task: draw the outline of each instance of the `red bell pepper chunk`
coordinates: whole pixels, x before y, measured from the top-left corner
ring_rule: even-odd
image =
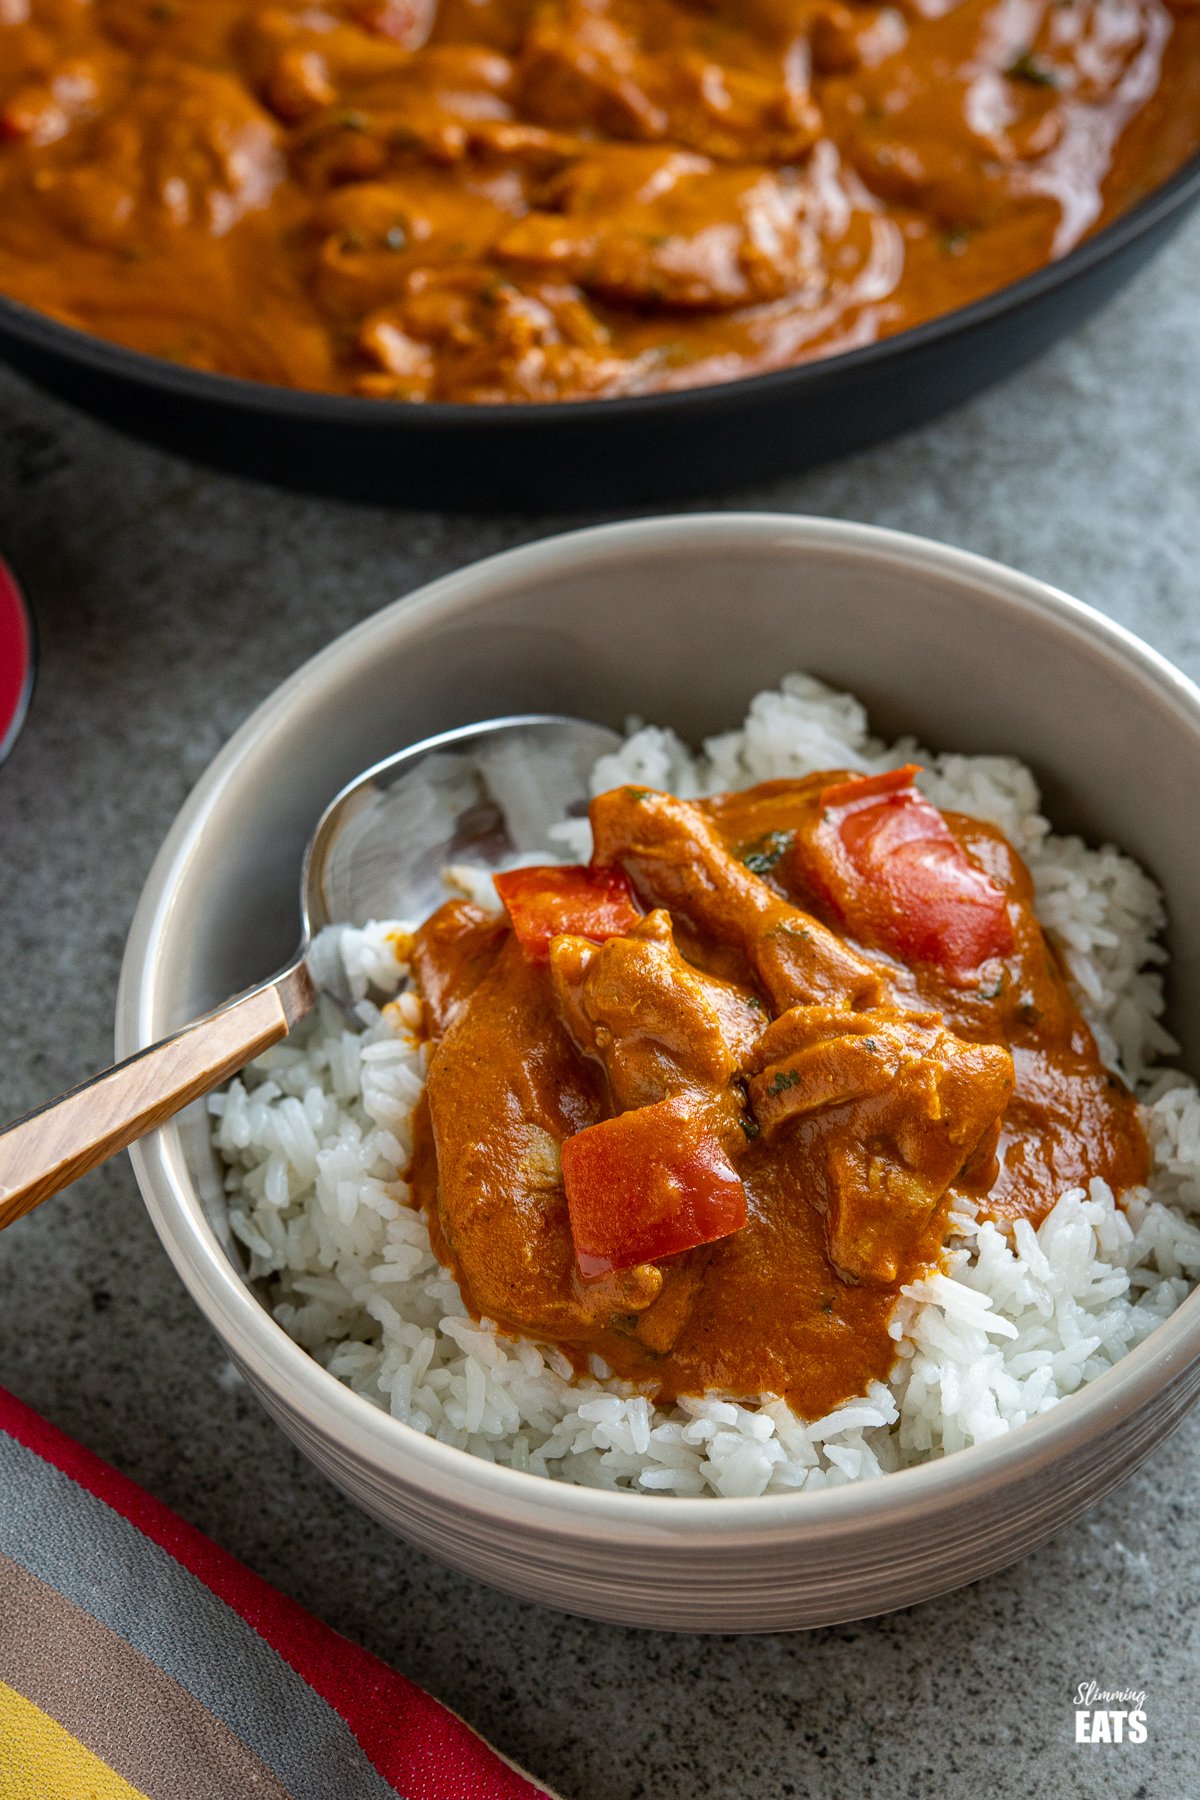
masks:
[[[584,1279],[596,1279],[610,1272],[661,1259],[732,1234],[748,1222],[745,1189],[704,1117],[684,1098],[674,1098],[620,1114],[569,1137],[562,1145],[562,1169],[578,1266]]]
[[[845,923],[900,957],[934,965],[962,984],[968,983],[984,963],[1012,952],[1013,938],[1005,893],[989,874],[970,859],[935,806],[912,784],[918,766],[907,767],[834,785],[821,793],[821,819],[807,847],[812,860],[811,872]]]
[[[535,960],[547,960],[551,940],[564,932],[598,941],[628,933],[643,916],[634,901],[628,880],[621,869],[567,865],[522,868],[494,876],[494,883],[523,949]]]

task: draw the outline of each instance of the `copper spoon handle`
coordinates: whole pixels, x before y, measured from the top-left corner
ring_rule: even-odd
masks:
[[[313,1003],[313,986],[302,962],[272,981],[245,994],[111,1068],[0,1131],[0,1230],[212,1089],[282,1038]]]

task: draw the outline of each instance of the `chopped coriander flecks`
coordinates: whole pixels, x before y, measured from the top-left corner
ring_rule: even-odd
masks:
[[[1028,50],[1017,55],[1004,71],[1007,79],[1045,88],[1056,89],[1059,85],[1059,79],[1056,71]]]
[[[398,223],[390,227],[385,234],[384,241],[386,248],[394,252],[401,252],[407,247],[408,235],[405,227]]]
[[[739,1117],[739,1124],[748,1141],[752,1141],[758,1138],[760,1134],[760,1129],[756,1121],[747,1115]]]
[[[792,831],[774,831],[765,835],[743,858],[744,866],[754,874],[762,876],[774,869],[789,849],[794,839]]]
[[[625,797],[630,800],[635,802],[639,802],[646,799],[652,794],[653,790],[648,788],[626,787],[624,790]]]
[[[967,250],[970,239],[970,233],[962,227],[945,232],[939,240],[941,250],[944,255],[956,257],[963,255]]]
[[[979,991],[981,997],[987,1000],[993,1000],[997,998],[1003,993],[1005,986],[1005,975],[1002,970],[992,983],[986,983],[981,986]]]
[[[799,1085],[801,1078],[799,1072],[795,1070],[779,1070],[776,1074],[768,1089],[768,1095],[775,1096],[788,1089]]]

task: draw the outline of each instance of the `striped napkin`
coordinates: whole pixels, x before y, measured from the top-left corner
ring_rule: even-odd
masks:
[[[271,1587],[160,1503],[0,1389],[0,1800],[338,1800],[546,1800],[549,1791],[513,1767],[440,1703]]]

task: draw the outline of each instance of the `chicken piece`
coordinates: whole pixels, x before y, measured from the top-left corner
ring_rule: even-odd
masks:
[[[553,0],[539,10],[524,43],[520,67],[521,98],[528,115],[539,122],[576,129],[589,123],[605,136],[665,138],[670,121],[669,113],[648,93],[637,45],[605,8],[585,0]]]
[[[233,77],[214,69],[164,67],[147,74],[139,89],[138,116],[105,116],[81,137],[78,163],[41,173],[38,187],[47,212],[70,234],[95,247],[115,248],[180,228],[199,226],[214,238],[224,236],[247,214],[265,207],[287,173],[277,126]]]
[[[642,902],[664,907],[698,934],[735,947],[778,1012],[799,1004],[835,1003],[852,1008],[873,1006],[885,995],[883,970],[840,940],[816,919],[786,901],[728,851],[710,819],[697,807],[650,788],[621,787],[597,797],[590,808],[596,862],[623,866]]]
[[[681,957],[675,944],[668,912],[654,911],[627,936],[613,937],[600,947],[583,938],[563,935],[553,939],[550,952],[551,972],[561,1016],[579,1048],[603,1064],[616,1110],[624,1111],[685,1093],[725,1102],[738,1072],[768,1021],[760,1003],[748,990],[700,973]]]
[[[404,304],[413,270],[486,261],[492,244],[510,225],[513,211],[493,200],[482,183],[473,183],[446,170],[413,166],[384,181],[363,181],[336,188],[321,199],[313,211],[312,230],[320,240],[315,266],[314,287],[323,307],[359,320],[368,312]]]
[[[474,989],[469,1004],[456,1009],[429,1062],[427,1093],[437,1164],[437,1223],[463,1291],[474,1311],[516,1331],[569,1343],[648,1308],[663,1288],[661,1270],[646,1264],[584,1283],[578,1272],[561,1174],[560,1146],[565,1138],[602,1118],[599,1084],[589,1064],[581,1061],[556,1014],[549,983],[510,933],[487,973]]]
[[[311,116],[310,105],[295,106],[294,101],[313,97],[320,86],[327,85],[333,99],[370,84],[385,83],[410,65],[410,49],[393,38],[365,30],[351,19],[337,20],[329,12],[273,6],[249,9],[242,7],[239,27],[232,37],[237,59],[246,76],[274,108],[281,99],[280,114],[290,120]],[[305,66],[304,58],[317,59]]]
[[[261,84],[263,98],[269,109],[289,125],[301,123],[333,105],[337,99],[337,91],[331,82],[328,67],[320,52],[314,49],[293,48],[282,53]]]
[[[510,263],[548,270],[614,302],[722,309],[777,299],[794,290],[815,268],[815,244],[804,223],[802,190],[762,168],[719,165],[688,151],[636,145],[610,145],[574,162],[543,194],[545,207],[519,220],[499,242],[496,253]]]
[[[848,5],[841,0],[824,0],[822,5],[812,18],[809,43],[813,74],[819,78],[850,75],[864,68],[870,68],[902,49],[909,29],[899,9],[889,5],[873,6],[858,0]]]
[[[432,45],[415,57],[389,44],[374,53],[382,57],[381,66],[357,69],[344,62],[339,65],[331,49],[321,51],[339,97],[336,105],[309,116],[296,138],[295,161],[308,187],[322,192],[346,181],[382,179],[416,161],[447,167],[460,163],[469,153],[477,126],[510,122],[513,116],[508,97],[513,69],[507,58],[470,46]]]
[[[961,24],[951,7],[934,20],[925,15],[920,24],[921,52],[898,59],[892,53],[905,42],[894,26],[875,42],[874,67],[859,67],[848,76],[834,74],[822,86],[822,105],[832,138],[846,147],[847,159],[869,189],[891,208],[914,207],[945,230],[985,228],[998,217],[1059,207],[1049,191],[1038,189],[1039,165],[1054,161],[1072,113],[1083,119],[1092,111],[1085,96],[1088,74],[1102,65],[1090,46],[1076,45],[1077,62],[1069,79],[1070,109],[1064,108],[1052,41],[1043,50],[1025,40],[1026,64],[1033,78],[1010,79],[1008,69],[1020,60],[1006,34],[981,26],[975,55],[961,55]],[[1087,203],[1065,205],[1055,254],[1062,254],[1096,218]],[[1064,143],[1068,161],[1080,155],[1090,127],[1081,123],[1076,143]],[[816,40],[827,52],[834,34],[826,26]],[[1111,104],[1111,71],[1102,81]]]
[[[618,139],[666,142],[736,163],[787,163],[804,156],[821,133],[821,117],[807,90],[807,65],[794,12],[790,30],[769,37],[732,18],[715,32],[711,16],[657,0],[543,0],[524,39],[519,65],[521,103],[526,116],[546,124]]]
[[[772,1024],[756,1048],[749,1099],[764,1141],[791,1132],[786,1150],[797,1177],[825,1218],[830,1259],[847,1279],[888,1285],[896,1280],[949,1187],[956,1179],[985,1193],[996,1174],[995,1154],[1001,1120],[1014,1088],[1012,1056],[1002,1046],[966,1042],[947,1030],[938,1013],[904,1013],[890,1006],[856,1012],[823,1006],[793,1008]]]
[[[628,936],[611,938],[601,946],[576,936],[560,935],[550,945],[550,973],[561,1016],[579,1049],[603,1065],[615,1111],[624,1112],[671,1098],[688,1098],[710,1118],[717,1137],[736,1149],[745,1143],[744,1093],[737,1075],[766,1024],[766,1014],[756,996],[746,989],[703,974],[679,956],[668,912],[651,912]],[[663,1287],[655,1303],[631,1323],[632,1336],[659,1355],[670,1350],[685,1327],[698,1295],[711,1247],[703,1246],[662,1264]]]
[[[522,288],[500,275],[470,265],[417,267],[405,279],[402,299],[367,316],[358,333],[358,350],[382,374],[362,377],[362,392],[384,395],[391,389],[435,400],[443,397],[442,384],[448,384],[456,398],[488,403],[511,398],[514,391],[531,400],[551,400],[568,393],[603,392],[619,377],[621,365],[608,346],[606,330],[572,287],[544,282]]]

